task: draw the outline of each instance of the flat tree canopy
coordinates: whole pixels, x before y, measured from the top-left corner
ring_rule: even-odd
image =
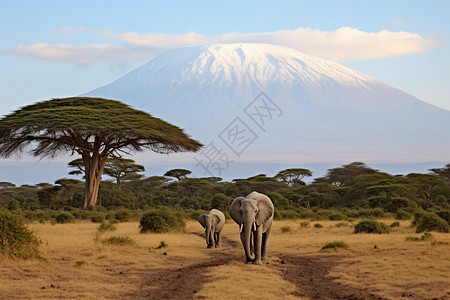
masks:
[[[0,156],[6,158],[16,153],[20,154],[26,150],[36,157],[54,157],[61,153],[67,152],[81,155],[84,164],[86,184],[83,208],[95,205],[97,198],[99,186],[105,163],[107,157],[120,157],[133,151],[142,151],[147,149],[160,153],[166,153],[188,151],[198,151],[203,145],[188,137],[180,128],[154,117],[142,111],[136,110],[118,101],[99,98],[81,97],[72,97],[44,101],[24,107],[0,119]]]

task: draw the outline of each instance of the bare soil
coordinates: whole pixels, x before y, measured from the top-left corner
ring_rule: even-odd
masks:
[[[297,288],[293,295],[301,298],[320,299],[373,299],[378,300],[387,299],[376,295],[376,291],[368,289],[350,287],[339,283],[329,274],[329,270],[341,263],[343,257],[338,255],[325,255],[316,254],[303,256],[284,256],[271,265],[282,272],[284,279],[293,283]],[[135,293],[122,295],[123,297],[133,299],[193,299],[204,283],[208,280],[205,276],[207,268],[230,264],[237,261],[243,261],[243,256],[230,253],[225,250],[216,249],[211,254],[210,259],[186,263],[185,261],[175,260],[169,265],[179,265],[178,269],[165,269],[149,270],[142,275],[142,280],[138,285]],[[238,242],[224,238],[223,242],[224,246],[241,247]]]
[[[279,267],[283,274],[284,279],[294,283],[298,289],[294,294],[295,296],[306,297],[313,299],[386,299],[376,295],[377,291],[361,288],[355,288],[341,284],[335,281],[336,278],[329,275],[330,269],[341,263],[343,257],[336,255],[321,255],[315,254],[304,256],[285,256],[281,259]]]

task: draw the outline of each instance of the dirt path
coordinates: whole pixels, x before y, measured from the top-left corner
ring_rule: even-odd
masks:
[[[360,288],[355,288],[343,285],[335,281],[335,278],[329,275],[329,270],[339,264],[343,258],[335,255],[309,255],[307,256],[287,256],[283,257],[279,266],[284,278],[289,281],[295,284],[299,289],[293,295],[315,299],[386,299],[375,295],[376,291],[372,291]]]
[[[159,269],[149,270],[145,274],[141,274],[143,279],[137,284],[138,288],[136,292],[131,295],[123,295],[124,298],[143,299],[192,299],[201,288],[205,280],[205,269],[228,264],[237,261],[243,261],[243,255],[232,254],[225,248],[230,247],[241,247],[240,243],[224,237],[223,241],[224,249],[214,249],[209,259],[201,259],[194,261],[183,261],[175,258],[169,265],[179,265],[178,269]],[[270,266],[278,269],[282,274],[285,280],[292,282],[298,287],[293,294],[300,297],[307,297],[311,299],[374,299],[379,300],[384,298],[377,296],[374,291],[342,285],[329,275],[329,270],[341,263],[342,257],[334,255],[315,255],[301,256],[283,256],[279,263],[271,263]]]
[[[179,269],[159,269],[149,270],[142,282],[138,284],[138,288],[137,292],[129,295],[123,295],[124,298],[137,299],[192,299],[202,286],[205,281],[205,269],[228,264],[233,261],[238,261],[242,257],[220,249],[212,249],[211,255],[210,259],[204,259],[193,262],[191,261],[187,262],[176,258],[170,265],[179,265]],[[223,238],[223,243],[224,247],[233,247],[240,246],[240,244],[227,238]]]

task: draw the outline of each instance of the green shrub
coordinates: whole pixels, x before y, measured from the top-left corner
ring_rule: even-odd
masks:
[[[99,215],[94,215],[90,217],[92,218],[90,218],[93,223],[100,223],[104,222],[105,218],[105,216],[103,215],[97,214]]]
[[[55,219],[56,222],[61,224],[68,223],[73,223],[75,221],[75,217],[70,213],[66,212],[62,212],[58,214]]]
[[[315,228],[323,228],[323,225],[319,223],[316,223],[312,226]]]
[[[409,236],[405,237],[405,240],[408,241],[434,241],[434,237],[429,233],[426,233],[426,231],[420,238],[418,237],[413,237]]]
[[[87,262],[83,260],[78,260],[80,261],[76,261],[74,267],[81,267],[87,265]]]
[[[131,238],[127,236],[112,236],[108,238],[103,240],[102,239],[102,243],[112,245],[123,246],[130,245],[134,245],[135,243],[135,241]]]
[[[291,228],[288,226],[284,226],[282,227],[281,228],[281,232],[284,233],[291,232]]]
[[[168,245],[168,244],[163,241],[160,241],[160,245],[155,248],[157,249],[161,249],[169,246]]]
[[[43,259],[40,255],[38,249],[40,243],[33,232],[26,227],[21,219],[10,214],[0,213],[0,253],[12,257],[27,259],[34,258]]]
[[[334,241],[332,242],[327,242],[321,249],[322,251],[327,250],[333,250],[337,251],[339,249],[347,249],[348,247],[348,246],[345,242],[341,241]]]
[[[41,223],[44,223],[45,221],[49,221],[51,218],[52,217],[50,212],[45,210],[36,210],[34,211],[26,211],[24,212],[24,216],[27,220],[32,221],[37,221]]]
[[[412,214],[407,211],[403,209],[399,209],[396,211],[396,215],[395,218],[399,220],[407,220],[412,218]]]
[[[388,226],[391,228],[398,227],[400,227],[400,223],[398,222],[394,222]]]
[[[374,220],[364,220],[355,225],[355,229],[354,232],[357,233],[376,233],[380,234],[388,232],[388,228],[386,224],[378,222]]]
[[[125,209],[120,209],[114,213],[114,219],[115,219],[120,222],[124,222],[132,220],[132,214],[129,210]]]
[[[140,221],[140,232],[143,233],[148,232],[148,231],[157,233],[174,231],[176,230],[180,230],[185,228],[185,223],[183,219],[175,214],[174,212],[166,208],[162,208],[158,209],[155,209],[144,214]]]
[[[98,230],[98,232],[114,231],[118,229],[117,228],[113,223],[109,222],[107,222],[103,221],[99,226],[97,230]]]
[[[8,210],[15,211],[20,209],[20,205],[19,201],[18,201],[14,199],[13,199],[9,201],[8,206]]]
[[[428,231],[449,232],[449,224],[437,215],[433,213],[419,213],[421,214],[416,214],[413,223],[417,225],[416,232],[419,233],[426,231]]]
[[[309,226],[309,222],[307,221],[302,221],[304,222],[300,222],[300,227],[308,227]]]

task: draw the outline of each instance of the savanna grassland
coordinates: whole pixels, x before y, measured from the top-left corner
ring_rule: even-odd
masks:
[[[450,299],[450,235],[446,233],[417,233],[409,221],[401,221],[386,234],[354,234],[354,226],[357,221],[275,220],[268,244],[269,260],[261,266],[246,264],[239,236],[238,226],[230,220],[225,224],[223,247],[214,249],[206,248],[203,229],[196,221],[190,220],[182,233],[139,233],[138,222],[127,222],[115,224],[117,230],[100,232],[98,223],[80,222],[67,224],[33,223],[27,226],[33,230],[41,241],[40,253],[48,261],[15,259],[0,256],[0,298],[5,299],[240,299],[252,298],[256,292],[259,299]],[[340,240],[347,248],[320,250],[325,244]],[[387,225],[395,221],[382,220]]]

